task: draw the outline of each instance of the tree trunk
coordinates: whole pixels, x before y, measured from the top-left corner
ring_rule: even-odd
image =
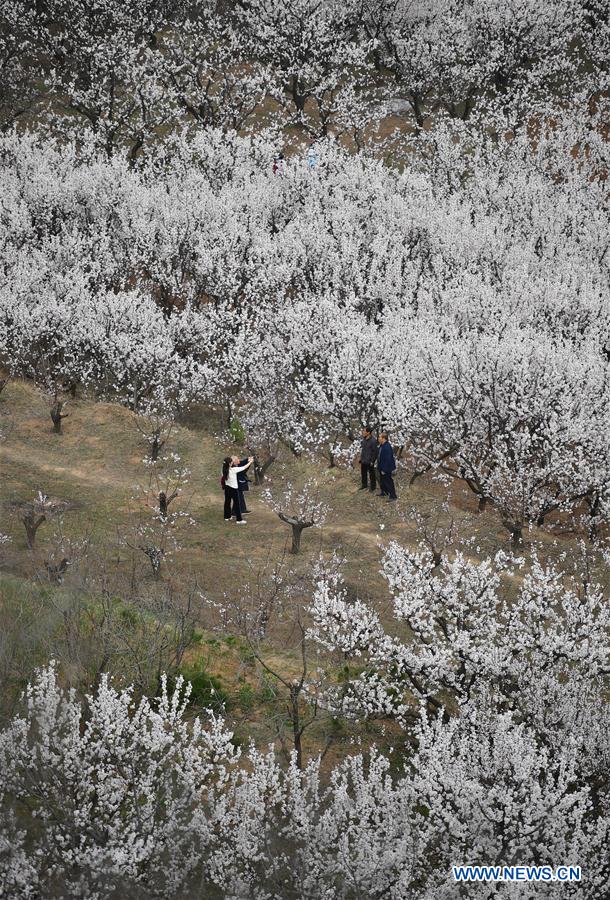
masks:
[[[144,553],[148,557],[152,570],[154,579],[159,581],[160,577],[162,560],[165,552],[160,548],[149,546],[148,547],[142,548]]]
[[[159,431],[154,431],[153,438],[151,444],[150,457],[153,462],[156,462],[158,459],[160,451],[165,443],[160,440],[160,435]]]
[[[462,115],[462,120],[466,122],[469,118],[471,113],[474,108],[475,104],[474,96],[470,95],[466,99],[464,103],[464,107]]]
[[[523,547],[522,524],[514,524],[511,529],[511,545],[514,550],[522,549]]]
[[[417,92],[411,92],[409,99],[413,112],[416,124],[416,131],[419,132],[423,127],[425,119],[421,104],[421,98]]]
[[[314,521],[299,521],[279,511],[278,516],[280,520],[290,525],[292,529],[292,539],[291,554],[298,554],[300,549],[301,535],[303,530],[314,525]]]
[[[45,515],[41,515],[37,520],[32,512],[28,512],[23,516],[22,520],[25,527],[28,546],[31,550],[34,546],[36,533],[40,526],[46,519]]]
[[[298,75],[293,76],[291,87],[291,94],[297,111],[301,114],[303,113],[307,95],[301,91]]]
[[[590,523],[588,529],[588,535],[589,539],[592,543],[596,541],[598,536],[598,530],[596,518],[598,515],[601,502],[601,494],[595,493],[593,500],[588,497],[587,502],[589,506],[589,515]]]
[[[298,523],[294,523],[296,524],[292,524],[292,541],[291,554],[298,554],[300,550],[301,538],[302,533],[304,526]]]
[[[53,584],[60,584],[63,580],[63,576],[68,568],[69,562],[67,558],[63,558],[59,564],[53,564],[47,561],[46,566],[49,579]]]
[[[270,455],[267,459],[262,465],[255,463],[254,469],[255,477],[255,484],[260,485],[264,481],[266,472],[273,463],[277,457]]]
[[[61,434],[61,429],[62,419],[68,415],[62,412],[65,403],[61,401],[56,401],[52,407],[51,406],[50,414],[53,424],[53,429],[54,433]]]
[[[134,167],[137,159],[138,154],[142,148],[144,143],[144,136],[141,132],[137,137],[133,144],[129,153],[129,165],[132,169]]]
[[[498,93],[505,93],[508,85],[508,75],[500,68],[494,72],[493,78],[495,87]]]
[[[298,703],[299,691],[293,686],[290,691],[290,712],[293,729],[293,740],[296,756],[296,766],[300,771],[302,768],[302,730],[300,726],[300,717]]]
[[[158,498],[160,514],[165,518],[167,518],[169,506],[178,495],[178,491],[175,490],[168,496],[165,491],[160,491]]]

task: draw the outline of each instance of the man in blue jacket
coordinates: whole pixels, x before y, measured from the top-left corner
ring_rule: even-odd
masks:
[[[392,475],[396,468],[395,458],[392,447],[388,439],[387,433],[382,432],[379,437],[378,469],[379,468],[382,495],[388,495],[388,502],[397,500],[396,492],[394,482]]]

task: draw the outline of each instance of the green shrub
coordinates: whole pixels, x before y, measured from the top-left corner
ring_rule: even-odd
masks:
[[[243,427],[237,418],[233,418],[230,425],[230,431],[232,442],[240,446],[244,446],[246,441],[246,435]]]
[[[277,681],[268,673],[264,672],[262,675],[262,684],[260,694],[263,702],[272,702],[276,700],[278,695],[277,686]]]
[[[229,705],[229,697],[222,686],[220,678],[207,672],[202,664],[189,667],[183,667],[180,671],[184,678],[191,683],[192,687],[188,705],[211,709],[216,712],[225,711]]]
[[[253,688],[250,684],[244,683],[239,687],[238,699],[239,705],[244,711],[252,708],[255,702],[255,692]]]

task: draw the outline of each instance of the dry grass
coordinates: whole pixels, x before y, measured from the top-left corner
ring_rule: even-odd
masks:
[[[284,557],[296,574],[306,574],[317,554],[337,551],[343,558],[347,590],[374,605],[388,629],[397,630],[384,581],[379,572],[381,549],[391,538],[414,547],[419,538],[409,510],[430,514],[444,525],[453,517],[459,536],[474,538],[470,551],[473,556],[486,556],[508,545],[508,536],[492,509],[479,517],[474,496],[455,484],[446,510],[446,487],[424,477],[409,487],[407,470],[396,479],[400,501],[394,505],[359,490],[359,472],[327,468],[326,462],[297,460],[287,452],[269,469],[270,485],[278,487],[285,477],[298,484],[314,473],[333,512],[324,528],[305,531],[300,557],[285,557],[291,532],[261,499],[261,490],[252,486],[247,500],[252,512],[246,528],[224,523],[219,479],[222,455],[232,450],[214,437],[203,414],[195,414],[172,432],[168,449],[177,452],[193,474],[183,499],[195,524],[183,531],[182,548],[162,577],[178,587],[197,585],[208,601],[201,642],[189,652],[188,664],[200,663],[219,680],[231,703],[231,720],[239,736],[264,744],[273,738],[269,710],[280,716],[284,702],[281,688],[270,678],[264,678],[243,638],[230,638],[230,626],[223,634],[221,607],[238,594],[242,585],[254,583],[261,570],[269,571]],[[80,399],[70,402],[63,435],[53,434],[48,399],[27,381],[14,381],[6,387],[0,399],[0,420],[8,424],[6,440],[0,446],[0,529],[13,539],[0,560],[2,570],[10,577],[11,596],[20,580],[48,583],[45,562],[56,546],[58,523],[42,524],[33,552],[27,547],[23,525],[11,510],[14,503],[31,499],[39,491],[72,502],[73,508],[63,516],[61,531],[64,541],[77,541],[87,534],[92,548],[78,572],[102,559],[111,560],[117,592],[127,595],[134,576],[133,560],[116,538],[128,529],[136,486],[146,481],[144,442],[131,412],[117,405]],[[298,676],[300,663],[293,620],[288,609],[283,621],[271,628],[262,649],[269,665],[286,677]],[[352,745],[353,738],[385,743],[383,726],[369,723],[351,731],[328,721],[312,726],[305,739],[305,751],[314,753],[325,744],[329,728],[335,729],[328,764]],[[576,538],[539,531],[534,535],[550,557],[576,546]],[[144,559],[138,559],[139,590],[154,592],[164,585],[154,581]],[[338,660],[312,660],[338,672]],[[77,576],[69,571],[63,590]],[[387,743],[392,744],[391,727],[387,732]]]
[[[75,540],[89,533],[93,544],[106,552],[116,547],[117,534],[127,528],[137,486],[146,483],[145,446],[131,412],[117,405],[83,400],[72,400],[62,435],[52,433],[48,398],[29,383],[15,380],[6,387],[0,401],[0,415],[10,423],[6,440],[0,446],[0,527],[13,538],[4,566],[15,575],[29,575],[36,561],[26,546],[24,527],[10,511],[10,504],[31,499],[38,491],[73,502],[75,508],[66,514],[61,527],[65,536]],[[344,559],[348,588],[374,600],[384,600],[384,584],[378,573],[381,546],[394,539],[413,547],[419,539],[410,513],[413,508],[445,524],[452,518],[461,537],[473,537],[472,556],[485,556],[508,544],[508,536],[493,509],[477,516],[474,495],[458,484],[452,485],[448,511],[442,509],[448,490],[435,480],[422,478],[410,486],[406,469],[397,475],[399,502],[393,505],[360,490],[357,471],[340,469],[327,470],[325,462],[295,460],[288,452],[268,471],[270,486],[279,488],[285,477],[298,484],[315,473],[322,496],[332,508],[325,528],[304,531],[302,554],[291,561],[302,572],[317,554],[336,550]],[[204,426],[202,414],[172,432],[168,449],[177,452],[192,474],[181,502],[196,523],[182,532],[182,549],[176,558],[176,573],[195,580],[210,598],[217,599],[281,557],[289,545],[290,531],[261,499],[260,489],[252,486],[247,498],[252,512],[244,529],[224,523],[219,479],[222,455],[231,450],[246,451],[221,444]],[[574,546],[576,538],[538,529],[531,537],[543,545],[549,555]],[[40,529],[35,556],[45,554],[53,526],[45,523]]]

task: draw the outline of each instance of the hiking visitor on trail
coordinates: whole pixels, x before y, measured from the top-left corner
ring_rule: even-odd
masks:
[[[280,175],[284,174],[285,168],[285,158],[283,152],[279,152],[274,158],[273,165],[273,175]]]
[[[378,466],[380,475],[381,487],[381,495],[388,495],[388,502],[397,500],[394,482],[392,475],[396,468],[394,453],[386,432],[382,432],[379,437],[380,446],[378,456]]]
[[[315,140],[312,140],[307,152],[307,164],[310,171],[316,167],[318,160],[318,156],[315,144]]]
[[[239,498],[238,483],[237,479],[239,473],[247,470],[252,463],[254,458],[250,456],[245,465],[239,465],[238,457],[232,457],[226,456],[223,462],[221,484],[224,489],[224,522],[231,521],[232,515],[236,518],[237,524],[246,524],[241,512]]]
[[[375,461],[376,463],[378,449],[377,440],[373,434],[370,426],[365,426],[362,431],[362,435],[360,455],[361,478],[362,482],[361,490],[365,490],[368,488],[371,492],[375,492],[376,484]],[[368,484],[370,478],[370,486]]]

